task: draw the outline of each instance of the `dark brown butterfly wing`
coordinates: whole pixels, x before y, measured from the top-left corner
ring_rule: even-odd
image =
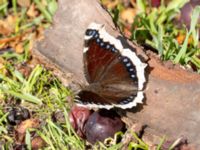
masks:
[[[96,107],[105,108],[109,109],[113,107],[128,108],[135,106],[137,102],[141,102],[143,97],[142,92],[138,91],[138,83],[137,70],[132,59],[135,57],[129,59],[129,56],[122,52],[123,48],[118,40],[115,39],[107,33],[106,33],[104,29],[90,29],[86,31],[86,39],[85,44],[86,48],[84,50],[84,67],[86,78],[90,85],[81,91],[78,95],[81,100],[77,100],[84,105],[87,105],[91,107]],[[127,51],[132,54],[129,48]]]
[[[87,44],[89,45],[88,49],[84,54],[84,69],[86,78],[89,83],[99,82],[99,81],[109,65],[111,64],[113,60],[117,58],[119,56],[119,52],[116,51],[114,54],[111,50],[112,49],[108,50],[107,51],[104,47],[100,47],[100,44],[103,43],[106,48],[107,44],[105,42],[104,44],[103,41],[101,39],[97,38],[98,39],[93,39],[89,40]],[[115,48],[111,46],[111,45],[109,46],[113,48]],[[98,45],[97,43],[98,41]]]

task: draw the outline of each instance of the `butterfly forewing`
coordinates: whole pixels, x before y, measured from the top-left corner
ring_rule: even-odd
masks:
[[[86,77],[86,78],[90,84],[91,83],[97,82],[100,80],[106,69],[115,58],[119,56],[119,53],[114,53],[110,51],[105,49],[104,47],[100,47],[100,44],[104,42],[101,40],[97,45],[97,41],[96,39],[92,39],[87,42],[88,46],[89,45],[88,49],[84,54],[84,70]],[[106,43],[104,43],[104,44],[106,48]]]

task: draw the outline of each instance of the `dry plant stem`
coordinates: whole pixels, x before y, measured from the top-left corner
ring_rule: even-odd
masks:
[[[200,76],[194,73],[191,73],[179,67],[173,68],[175,67],[170,68],[166,65],[163,65],[155,56],[150,54],[148,63],[149,65],[147,73],[148,81],[146,85],[145,92],[146,98],[143,105],[141,105],[135,109],[127,112],[128,124],[135,122],[139,122],[143,124],[147,124],[149,126],[144,131],[151,134],[166,135],[167,137],[176,139],[182,136],[188,137],[189,142],[196,144],[200,149],[200,130],[199,126],[200,122]],[[111,18],[105,10],[101,6],[97,0],[76,0],[72,1],[68,0],[59,0],[59,9],[54,18],[54,22],[52,28],[46,31],[45,39],[36,46],[35,51],[38,51],[47,58],[54,64],[60,68],[65,72],[69,72],[74,74],[73,80],[80,84],[85,83],[85,78],[83,72],[82,52],[83,48],[83,37],[85,30],[89,23],[94,22],[105,24],[108,32],[115,36],[120,36],[119,31],[115,28]],[[143,51],[140,47],[130,44],[137,49],[138,54],[143,57],[143,59],[147,61],[147,57],[143,55]]]

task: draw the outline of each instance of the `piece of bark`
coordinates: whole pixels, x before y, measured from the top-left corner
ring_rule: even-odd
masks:
[[[148,63],[149,65],[147,69],[147,82],[145,90],[145,97],[144,104],[127,111],[128,123],[139,122],[148,125],[147,129],[144,131],[152,134],[165,135],[170,138],[178,138],[181,136],[187,137],[189,141],[195,144],[200,148],[200,126],[199,128],[200,120],[200,77],[198,74],[189,72],[179,67],[169,67],[169,65],[162,64],[156,57],[150,53]],[[59,8],[55,16],[53,25],[45,34],[45,39],[37,45],[34,52],[38,55],[40,53],[50,60],[50,64],[58,66],[63,71],[66,73],[72,73],[73,81],[80,84],[87,84],[83,73],[83,64],[82,57],[84,32],[88,25],[93,22],[105,24],[107,31],[114,36],[118,37],[120,36],[119,31],[115,28],[111,18],[108,14],[102,7],[97,0],[76,0],[72,1],[68,0],[59,0]],[[129,42],[133,48],[134,46],[138,54],[145,61],[147,61],[147,57],[143,53],[141,48]]]

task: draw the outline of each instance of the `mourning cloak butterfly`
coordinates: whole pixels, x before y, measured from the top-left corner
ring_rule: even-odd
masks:
[[[137,105],[137,103],[142,103],[143,97],[143,86],[145,79],[144,71],[146,64],[142,63],[138,56],[137,56],[135,52],[127,48],[124,48],[119,40],[108,34],[105,30],[104,26],[96,23],[91,23],[86,31],[85,36],[85,46],[83,51],[84,69],[86,80],[88,81],[89,85],[79,92],[75,101],[79,104],[77,105],[86,106],[92,108],[103,108],[110,109],[114,107],[118,107],[124,109],[131,108]]]

